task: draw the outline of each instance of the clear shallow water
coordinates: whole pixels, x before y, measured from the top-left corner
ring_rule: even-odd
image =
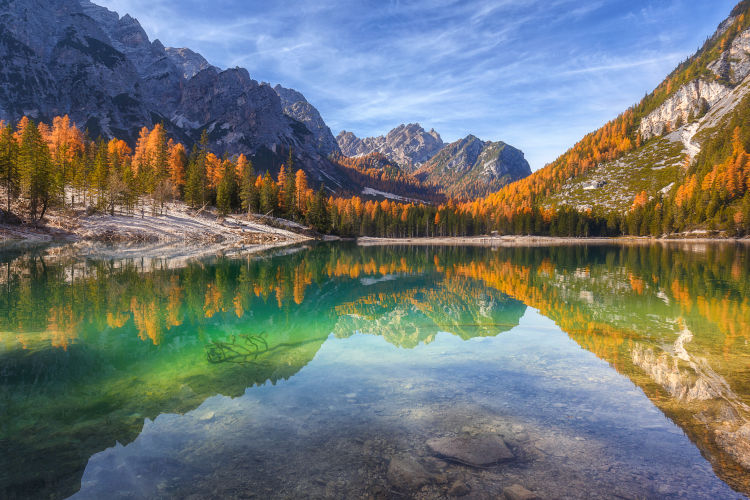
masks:
[[[516,483],[549,498],[738,498],[749,491],[745,459],[750,350],[747,250],[743,248],[573,247],[546,249],[364,248],[350,245],[320,245],[288,255],[205,261],[175,270],[166,263],[80,261],[57,251],[7,256],[0,358],[2,382],[2,496],[103,498],[164,497],[441,497],[461,481],[475,498],[494,498],[506,487]],[[450,436],[501,436],[514,454],[513,460],[485,468],[469,467],[434,455],[425,443],[431,438]],[[397,483],[387,471],[393,457],[408,457],[430,475],[426,485],[414,490]]]

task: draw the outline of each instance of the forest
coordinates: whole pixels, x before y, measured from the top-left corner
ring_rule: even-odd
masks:
[[[162,215],[167,203],[180,199],[196,210],[215,205],[219,214],[242,213],[270,215],[306,224],[321,233],[343,236],[410,237],[470,236],[492,234],[571,236],[661,235],[701,226],[739,236],[750,233],[750,135],[749,131],[750,98],[732,116],[733,134],[718,134],[706,142],[702,152],[669,196],[650,198],[646,192],[635,195],[631,209],[625,214],[600,214],[564,206],[547,206],[534,183],[524,179],[489,197],[465,203],[441,200],[436,194],[428,202],[364,199],[359,196],[334,195],[321,186],[311,186],[303,169],[295,169],[292,149],[276,177],[267,172],[256,172],[249,156],[219,157],[209,150],[207,135],[190,149],[168,137],[163,125],[142,129],[134,148],[118,138],[92,140],[66,117],[56,117],[50,125],[24,118],[15,125],[0,123],[0,176],[8,214],[14,210],[33,223],[40,222],[49,208],[82,209],[89,212]],[[412,182],[382,158],[375,156],[358,159],[339,157],[333,159],[352,176],[385,190],[409,185],[415,195],[426,194],[426,187]],[[626,134],[632,119],[624,116],[621,126],[609,125],[577,147],[590,147],[609,158],[630,147]],[[505,198],[508,193],[522,193],[522,198]],[[573,164],[586,165],[588,160],[578,157]],[[575,172],[585,167],[572,167]]]

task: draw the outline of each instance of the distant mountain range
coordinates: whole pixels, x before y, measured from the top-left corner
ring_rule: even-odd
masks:
[[[360,139],[350,132],[342,131],[336,138],[342,153],[348,156],[364,156],[374,153],[382,154],[423,183],[438,186],[449,196],[463,199],[486,195],[531,174],[531,170],[521,151],[502,142],[484,142],[471,135],[450,144],[445,144],[440,135],[432,128],[428,133],[418,124],[401,124],[383,136]]]

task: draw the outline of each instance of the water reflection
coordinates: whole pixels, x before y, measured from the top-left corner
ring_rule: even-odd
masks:
[[[691,249],[668,247],[559,247],[548,249],[370,248],[322,244],[294,254],[197,262],[176,270],[166,262],[77,260],[59,251],[43,250],[5,255],[0,300],[0,360],[3,461],[0,482],[5,496],[66,496],[78,491],[84,468],[91,457],[81,493],[96,496],[118,484],[110,473],[122,460],[152,454],[138,480],[124,485],[153,495],[186,493],[165,479],[200,475],[204,484],[186,483],[208,495],[220,479],[209,464],[223,464],[237,440],[261,456],[276,447],[299,460],[286,471],[303,470],[316,460],[361,478],[347,481],[363,489],[349,492],[388,496],[387,463],[393,454],[409,452],[434,476],[424,488],[442,495],[458,481],[491,495],[512,476],[545,492],[541,474],[562,474],[560,465],[542,465],[562,449],[576,476],[587,466],[606,449],[608,467],[637,458],[647,460],[659,484],[645,480],[639,495],[679,495],[679,469],[686,464],[699,471],[701,457],[690,458],[685,444],[650,412],[652,403],[684,430],[723,480],[747,494],[750,463],[750,296],[748,251],[745,247],[709,246]],[[423,449],[429,435],[463,432],[501,433],[520,458],[512,468],[464,478]],[[620,401],[629,390],[607,366],[600,367],[559,340],[550,345],[529,339],[555,338],[560,331],[627,377],[651,399],[629,399],[632,419],[605,418],[604,403],[626,410]],[[323,436],[340,443],[343,455],[361,464],[356,470],[311,450],[287,449],[291,436]],[[226,487],[243,490],[255,484],[298,497],[282,479],[301,487],[314,479],[275,471],[276,481],[264,480],[244,470],[244,481],[221,480]],[[193,450],[190,465],[183,461],[187,439],[168,427],[191,428],[177,415],[188,412],[186,418],[223,444]],[[596,387],[586,399],[569,393],[553,403],[515,381],[545,387],[562,378],[578,389]],[[585,478],[632,495],[638,481],[614,477],[638,472],[631,465]],[[569,433],[550,433],[572,410],[589,424],[575,431],[588,433],[582,445]],[[504,355],[481,364],[486,349],[519,349],[523,346],[539,350],[526,364]],[[707,471],[694,476],[695,494],[714,495],[723,491]],[[640,453],[627,432],[648,433],[658,445]],[[518,329],[528,305],[556,323],[545,326],[541,319]],[[668,474],[658,460],[667,450],[681,457]],[[321,496],[339,494],[338,483],[310,485]],[[571,491],[593,492],[592,484],[566,476]],[[571,360],[563,362],[553,351],[564,348]],[[391,440],[401,421],[401,447]],[[517,411],[510,416],[502,402],[512,400]],[[285,462],[281,457],[263,462],[269,468]],[[267,414],[271,426],[257,423],[258,414]],[[342,373],[342,360],[360,360]],[[143,439],[158,439],[158,447],[143,445]],[[601,371],[600,379],[588,380],[591,370]],[[465,341],[486,337],[489,345]],[[414,392],[423,383],[435,390]]]

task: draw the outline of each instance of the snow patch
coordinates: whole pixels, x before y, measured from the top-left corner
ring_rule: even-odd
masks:
[[[421,200],[418,200],[400,196],[392,193],[385,192],[368,187],[363,189],[361,194],[367,196],[381,196],[385,198],[398,201],[413,202],[421,202]]]

